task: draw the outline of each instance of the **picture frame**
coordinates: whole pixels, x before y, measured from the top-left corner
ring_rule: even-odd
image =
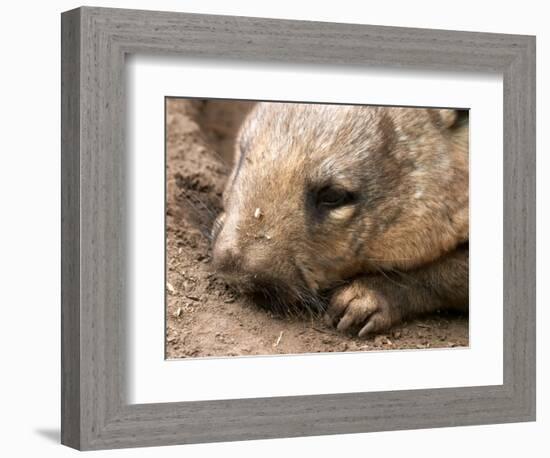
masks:
[[[84,7],[62,13],[62,152],[62,299],[61,308],[62,330],[62,412],[61,441],[65,445],[82,450],[289,437],[530,421],[535,420],[536,389],[535,338],[535,37],[528,36],[252,18]],[[125,55],[141,53],[260,61],[275,63],[303,63],[499,73],[503,75],[504,127],[504,238],[503,385],[373,392],[129,405],[126,394],[125,319],[128,244],[125,238],[126,219],[125,88]]]

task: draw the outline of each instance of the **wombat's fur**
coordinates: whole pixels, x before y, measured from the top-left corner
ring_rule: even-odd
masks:
[[[411,316],[440,309],[468,309],[468,248],[469,214],[468,159],[468,113],[451,110],[309,104],[259,103],[244,122],[236,143],[236,161],[224,194],[224,211],[214,227],[214,263],[219,271],[245,289],[276,291],[276,297],[284,296],[284,304],[302,303],[310,308],[322,303],[318,298],[329,295],[325,318],[340,330],[357,332],[361,336],[382,331]]]

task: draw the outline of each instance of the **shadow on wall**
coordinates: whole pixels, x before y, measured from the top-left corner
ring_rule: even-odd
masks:
[[[38,435],[48,440],[56,443],[60,443],[60,429],[50,429],[44,428],[42,429],[36,429],[35,432]]]

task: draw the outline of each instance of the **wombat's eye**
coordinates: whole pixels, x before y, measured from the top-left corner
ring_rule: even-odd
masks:
[[[318,207],[329,208],[335,208],[352,203],[354,199],[354,195],[346,190],[332,186],[325,186],[318,191],[316,201]]]

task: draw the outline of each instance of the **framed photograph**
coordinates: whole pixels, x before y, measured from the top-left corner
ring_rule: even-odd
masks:
[[[535,37],[526,36],[85,7],[62,13],[62,444],[82,450],[319,435],[526,421],[535,420]]]

